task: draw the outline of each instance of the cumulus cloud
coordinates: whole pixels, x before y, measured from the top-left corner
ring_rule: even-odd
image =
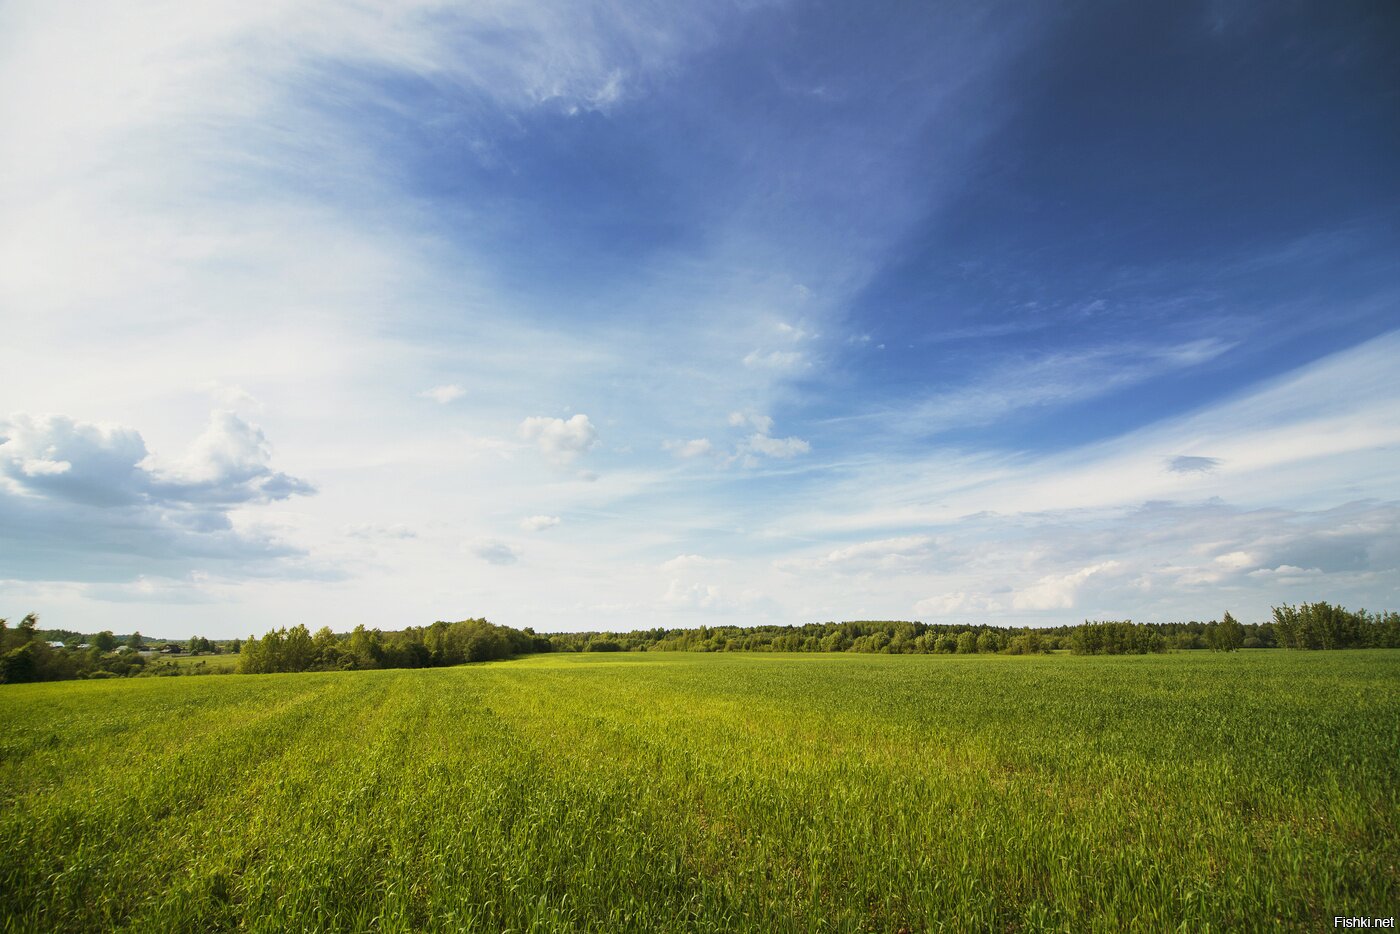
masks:
[[[12,544],[1,550],[0,575],[33,579],[94,580],[130,579],[138,567],[153,577],[180,577],[195,563],[239,564],[247,573],[325,574],[287,561],[301,552],[279,540],[277,533],[234,522],[239,507],[264,504],[316,492],[310,483],[272,468],[270,446],[261,430],[229,412],[214,412],[208,427],[181,457],[163,467],[134,428],[82,422],[62,415],[14,415],[0,421],[0,538]]]
[[[12,493],[101,507],[139,504],[166,507],[263,503],[316,492],[310,483],[270,468],[271,449],[262,431],[229,411],[212,412],[208,428],[193,442],[185,456],[164,469],[151,456],[140,433],[129,428],[91,424],[56,415],[15,415],[0,422],[0,478]]]
[[[444,405],[452,402],[464,396],[467,391],[458,384],[444,384],[419,392],[419,397],[430,399]]]
[[[1119,567],[1119,562],[1111,560],[1082,568],[1067,574],[1044,576],[1030,586],[1015,593],[1012,598],[1012,608],[1023,610],[1041,610],[1070,609],[1074,607],[1079,590],[1091,576]]]
[[[598,441],[596,429],[586,414],[576,414],[567,420],[544,416],[527,417],[520,425],[519,432],[523,439],[534,442],[539,451],[548,459],[559,466],[567,466],[597,445]]]
[[[737,445],[733,456],[726,463],[737,461],[748,467],[757,466],[761,457],[785,459],[808,453],[811,449],[809,442],[798,437],[775,438],[770,435],[774,424],[770,416],[749,412],[734,411],[728,417],[728,424],[738,428],[753,428],[752,433]]]
[[[522,552],[518,547],[506,542],[495,540],[487,540],[476,543],[473,547],[473,553],[479,558],[491,564],[502,566],[514,564],[520,559]]]
[[[662,597],[662,603],[675,608],[719,611],[729,609],[730,602],[719,587],[711,584],[685,584],[678,580],[671,580],[665,593]]]
[[[211,414],[209,426],[192,444],[186,456],[164,471],[158,471],[160,491],[185,499],[222,503],[265,502],[315,492],[307,482],[270,469],[271,448],[262,430],[228,411],[217,411]]]
[[[526,531],[533,532],[539,532],[559,525],[561,521],[560,517],[547,515],[535,515],[522,519],[519,524],[521,528]]]
[[[689,459],[706,455],[712,452],[713,446],[709,439],[701,438],[690,440],[670,440],[663,442],[663,448],[679,458],[684,459]]]

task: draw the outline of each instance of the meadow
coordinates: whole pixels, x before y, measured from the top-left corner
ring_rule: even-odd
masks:
[[[1112,657],[632,653],[547,655],[456,668],[25,684],[0,687],[0,930],[315,931],[1232,931],[1331,928],[1333,915],[1395,915],[1400,895],[1400,651],[1264,651]]]

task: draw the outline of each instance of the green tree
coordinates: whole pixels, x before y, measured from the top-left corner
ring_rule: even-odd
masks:
[[[312,638],[304,624],[300,624],[287,631],[281,650],[281,671],[303,672],[311,667],[315,659],[315,649]]]
[[[237,672],[251,674],[269,673],[272,669],[268,665],[261,641],[251,634],[240,646]]]
[[[1243,627],[1227,610],[1215,631],[1216,644],[1215,648],[1221,651],[1232,652],[1237,650],[1242,646],[1244,639]]]
[[[32,613],[28,613],[21,621],[16,631],[20,638],[20,645],[26,644],[36,638],[36,631],[38,620],[37,614]]]
[[[117,641],[111,630],[104,630],[93,636],[91,640],[91,645],[103,652],[109,652],[114,651],[117,645]]]

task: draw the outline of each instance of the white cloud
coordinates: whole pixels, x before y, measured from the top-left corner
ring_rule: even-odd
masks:
[[[771,433],[774,423],[770,416],[749,412],[734,411],[728,417],[729,425],[740,428],[749,427],[755,430],[736,446],[735,454],[727,461],[732,464],[736,460],[749,467],[758,465],[758,456],[782,459],[790,458],[811,452],[810,443],[798,437],[772,438]]]
[[[519,430],[520,436],[528,441],[533,441],[542,454],[557,465],[566,466],[596,446],[598,442],[596,429],[586,414],[576,414],[567,420],[544,416],[527,417],[521,424]]]
[[[773,438],[763,434],[753,433],[745,443],[745,450],[773,458],[785,459],[808,453],[812,450],[808,441],[797,437]]]
[[[547,515],[534,515],[525,518],[520,521],[520,526],[523,530],[531,532],[537,532],[546,530],[559,525],[561,521],[560,517]]]
[[[743,364],[747,367],[754,369],[764,369],[780,371],[791,371],[810,366],[802,352],[796,351],[770,351],[766,353],[755,350],[747,354],[743,359]]]
[[[354,525],[346,527],[344,534],[352,538],[367,540],[385,539],[390,540],[410,540],[418,537],[418,533],[412,528],[406,525],[398,523],[384,525],[371,523]]]
[[[663,442],[663,448],[681,459],[689,459],[706,455],[713,452],[713,444],[706,438],[690,440],[670,440]]]
[[[170,468],[162,468],[138,431],[125,427],[88,423],[57,415],[15,415],[0,421],[0,539],[10,543],[0,550],[0,576],[76,580],[109,580],[123,568],[143,567],[151,577],[180,576],[192,562],[237,565],[250,573],[325,574],[289,560],[299,553],[272,534],[242,521],[242,510],[316,492],[309,483],[272,468],[270,447],[260,429],[227,412],[214,412],[208,428]]]
[[[220,597],[208,586],[207,575],[194,573],[184,578],[167,578],[139,575],[131,582],[87,584],[82,587],[81,594],[88,599],[116,603],[195,605],[212,603]]]
[[[1225,554],[1218,555],[1213,559],[1216,564],[1231,570],[1240,570],[1257,565],[1256,559],[1251,554],[1241,551],[1233,551]]]
[[[683,554],[671,559],[663,563],[659,566],[662,571],[673,573],[701,568],[713,568],[731,566],[734,562],[728,559],[718,558],[710,558],[695,554]]]
[[[485,540],[477,543],[472,547],[473,553],[482,560],[495,565],[502,566],[514,564],[519,560],[523,551],[518,547],[509,543],[497,540]]]
[[[1075,605],[1080,588],[1093,576],[1119,567],[1119,562],[1112,560],[1081,568],[1068,574],[1049,575],[1042,577],[1032,585],[1015,593],[1012,598],[1012,607],[1021,610],[1039,610],[1072,609]]]
[[[668,584],[667,589],[659,601],[662,608],[687,612],[701,612],[719,615],[743,614],[745,623],[751,625],[758,619],[771,617],[777,608],[774,602],[759,590],[750,587],[735,591],[709,583],[686,583],[673,579]]]
[[[166,470],[157,472],[163,477],[163,488],[188,498],[205,498],[213,502],[269,501],[315,491],[306,482],[270,469],[271,448],[262,430],[228,411],[211,412],[209,426],[193,443],[185,456]]]
[[[444,384],[419,392],[420,397],[430,399],[444,405],[452,402],[464,396],[467,391],[458,384]]]
[[[65,460],[53,460],[45,458],[30,458],[21,461],[21,468],[24,475],[29,477],[50,476],[66,473],[71,470],[72,464]]]
[[[684,59],[715,40],[730,7],[626,11],[594,2],[459,6],[412,2],[385,8],[328,0],[299,3],[0,5],[0,86],[26,90],[0,96],[0,298],[8,404],[24,411],[84,412],[67,437],[55,426],[0,455],[0,575],[12,600],[38,593],[72,628],[116,628],[131,611],[106,605],[116,595],[157,604],[201,568],[225,583],[197,618],[241,635],[249,618],[275,625],[329,611],[348,623],[485,614],[516,625],[579,626],[575,606],[613,607],[608,625],[659,625],[696,605],[738,617],[771,593],[783,599],[789,621],[903,613],[920,598],[1038,621],[1065,621],[1066,611],[1009,608],[1011,596],[1113,559],[1123,568],[1089,577],[1073,596],[1086,611],[1105,612],[1133,580],[1151,588],[1133,615],[1187,612],[1225,586],[1256,607],[1268,599],[1397,593],[1394,508],[1395,470],[1395,345],[1340,359],[1320,380],[1267,398],[1049,457],[947,451],[901,461],[888,437],[1081,399],[1216,358],[1225,344],[1200,343],[1032,358],[930,401],[927,422],[898,409],[856,446],[822,435],[774,439],[771,417],[739,414],[723,452],[750,464],[815,446],[833,462],[774,465],[804,475],[792,484],[675,470],[652,445],[612,446],[735,409],[815,412],[787,381],[812,360],[805,341],[836,334],[849,293],[962,174],[896,137],[937,117],[991,111],[957,89],[1015,51],[1007,29],[945,31],[918,84],[941,89],[862,127],[862,146],[815,147],[801,138],[758,146],[736,112],[715,125],[753,156],[732,205],[759,204],[779,171],[793,197],[781,242],[727,204],[681,264],[639,257],[624,286],[580,301],[608,303],[616,328],[544,308],[561,304],[493,264],[491,223],[530,235],[511,211],[426,213],[405,165],[424,153],[378,145],[401,125],[507,178],[521,127],[591,110],[616,113],[683,73]],[[547,460],[573,468],[542,503],[538,467],[519,441],[492,438],[527,412],[557,412],[562,399],[607,416],[609,477],[587,484],[576,468],[597,437],[549,440],[556,418],[526,440]],[[520,549],[488,537],[543,506],[591,518],[587,543],[532,538],[530,576],[501,573],[468,543],[508,563]],[[734,562],[677,585],[673,607],[658,599],[657,557],[714,548],[719,534]],[[435,406],[404,404],[431,383],[470,374],[471,398],[446,426]],[[369,551],[344,588],[285,584]],[[189,390],[203,386],[239,420],[209,420]],[[866,165],[858,184],[813,190],[847,164]],[[1174,456],[1218,458],[1217,470],[1164,470]],[[778,574],[772,564],[792,555],[835,563]],[[191,613],[149,614],[177,634]],[[982,140],[995,120],[976,120],[958,139]],[[791,270],[755,286],[747,269]],[[1146,498],[1189,504],[1139,513]],[[1258,558],[1247,568],[1216,559],[1237,552]],[[883,545],[926,535],[938,545]]]
[[[678,580],[671,580],[664,595],[661,599],[662,603],[675,608],[717,611],[730,609],[731,603],[719,587],[709,584],[684,584]]]
[[[923,617],[947,617],[961,614],[982,617],[1004,610],[1001,602],[987,595],[979,594],[971,594],[959,591],[941,594],[919,600],[914,606],[915,613]]]
[[[270,468],[271,449],[262,431],[228,411],[211,412],[209,426],[191,445],[186,455],[166,468],[148,452],[140,434],[132,429],[78,422],[64,416],[19,414],[0,421],[0,478],[14,494],[100,506],[180,504],[229,505],[272,501],[315,491],[309,483]]]
[[[735,427],[751,427],[760,434],[767,435],[771,432],[773,425],[773,419],[766,415],[735,411],[728,416],[728,425]]]
[[[923,565],[935,554],[936,542],[932,536],[916,534],[860,542],[844,546],[815,557],[782,559],[774,564],[778,570],[789,572],[819,571],[831,573],[866,573],[878,571],[903,571]]]
[[[1136,345],[1110,346],[1096,349],[1048,354],[1008,363],[973,382],[929,397],[918,404],[885,413],[883,420],[896,432],[926,435],[961,427],[990,424],[1022,410],[1061,406],[1096,398],[1170,372],[1196,366],[1221,356],[1235,345],[1221,340],[1209,339],[1162,347],[1147,347]]]
[[[261,411],[263,407],[262,403],[254,396],[241,386],[234,384],[226,384],[216,380],[208,380],[203,383],[200,388],[214,398],[222,408],[231,409],[237,409],[241,408],[253,411]]]

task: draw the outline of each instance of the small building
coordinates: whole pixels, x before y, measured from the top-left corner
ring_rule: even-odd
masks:
[[[64,648],[65,646],[62,641],[48,641],[47,645],[51,648]]]

